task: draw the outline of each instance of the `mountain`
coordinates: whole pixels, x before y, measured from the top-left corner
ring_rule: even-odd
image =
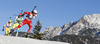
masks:
[[[43,38],[44,36],[45,39],[49,39],[55,36],[60,34],[62,30],[63,29],[59,26],[60,27],[55,27],[55,28],[51,26],[49,27],[47,27],[44,31],[40,32],[44,34]]]
[[[58,42],[52,41],[40,40],[27,38],[17,37],[5,36],[0,36],[0,44],[70,44],[68,43]]]
[[[64,25],[60,27],[61,26],[55,27],[51,27],[53,26],[47,27],[47,28],[43,30],[44,31],[40,33],[45,33],[44,38],[49,39],[55,36],[60,35],[66,34],[73,35],[71,34],[78,35],[79,35],[81,30],[85,29],[86,28],[92,28],[90,29],[96,28],[97,32],[99,31],[100,27],[100,14],[94,14],[90,15],[84,15],[82,18],[75,22],[72,21],[68,24],[64,24]],[[95,31],[95,33],[96,33],[96,32]]]
[[[79,30],[80,32],[83,28],[87,27],[88,28],[96,28],[100,29],[100,14],[95,14],[91,15],[86,15],[82,17],[78,22],[77,20],[77,23],[70,28],[67,32],[64,32],[64,34],[75,34],[79,33]]]
[[[100,38],[93,38],[94,37],[88,36],[88,35],[84,36],[83,35],[67,35],[67,34],[66,35],[59,35],[59,36],[56,36],[52,38],[51,41],[61,41],[61,42],[71,43],[71,44],[86,44],[87,43],[87,44],[100,44]],[[87,42],[86,41],[87,41]],[[86,43],[85,42],[86,42]]]

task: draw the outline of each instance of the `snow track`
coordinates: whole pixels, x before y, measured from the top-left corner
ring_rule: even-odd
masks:
[[[0,36],[0,44],[67,44],[69,43],[58,42],[52,41],[40,40],[27,38],[17,37],[4,36]]]

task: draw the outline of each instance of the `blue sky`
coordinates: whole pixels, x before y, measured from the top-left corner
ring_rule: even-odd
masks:
[[[36,4],[37,8],[35,9],[38,10],[38,17],[35,19],[34,19],[32,23],[33,23],[33,27],[35,25],[37,20],[40,20],[41,24],[42,22],[42,27],[43,27],[41,31],[47,27],[52,26],[56,27],[57,26],[64,26],[62,25],[67,24],[71,21],[78,21],[82,16],[87,15],[96,14],[100,14],[100,0],[0,0],[0,30],[2,30],[3,25],[8,22],[10,16],[11,17],[12,17],[13,22],[16,16],[13,16],[16,14],[17,15],[19,14],[21,10],[30,12]],[[26,33],[28,29],[28,25],[26,25],[22,27],[21,26],[20,31],[25,31]],[[4,34],[5,32],[0,31],[0,35]],[[25,16],[24,17],[25,19]],[[32,30],[31,31],[32,33]]]

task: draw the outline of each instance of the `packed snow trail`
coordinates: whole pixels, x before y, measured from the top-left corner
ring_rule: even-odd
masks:
[[[52,41],[40,40],[27,38],[17,37],[4,36],[0,36],[0,44],[67,44],[69,43],[58,42]]]

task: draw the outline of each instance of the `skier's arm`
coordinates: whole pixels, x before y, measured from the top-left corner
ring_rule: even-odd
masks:
[[[13,29],[13,24],[11,24],[11,29]]]
[[[32,13],[28,12],[25,11],[24,14],[21,15],[24,16],[25,14],[30,15]]]
[[[33,16],[33,19],[37,17],[37,14]]]
[[[21,24],[23,22],[23,18],[22,17]]]
[[[1,31],[4,31],[4,27],[3,25],[3,30]]]
[[[5,26],[5,24],[3,27],[4,30]]]
[[[4,31],[4,29],[6,25],[7,24],[3,25],[3,30],[1,31]]]
[[[13,30],[15,28],[15,24],[14,23]]]
[[[18,18],[18,15],[15,19],[15,22]]]
[[[21,20],[23,21],[23,17]]]
[[[3,29],[4,29],[6,25],[7,24],[3,25]]]

